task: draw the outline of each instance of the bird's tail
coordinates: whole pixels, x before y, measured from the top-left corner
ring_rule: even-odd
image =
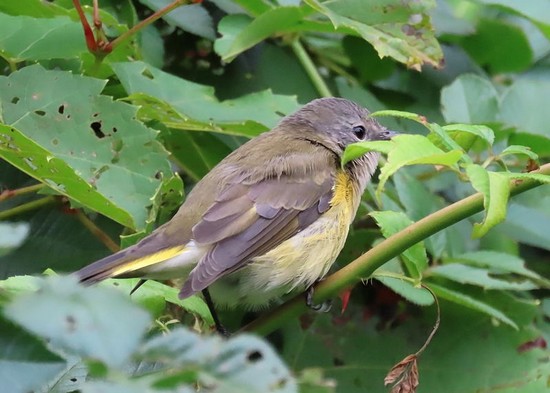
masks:
[[[99,260],[83,268],[75,273],[81,282],[88,284],[92,284],[109,278],[118,277],[122,277],[126,278],[131,277],[144,277],[149,267],[168,260],[180,254],[185,248],[185,246],[180,246],[170,247],[148,253],[146,248],[138,244]]]

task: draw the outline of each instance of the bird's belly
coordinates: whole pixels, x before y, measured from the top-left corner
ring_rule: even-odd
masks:
[[[349,230],[349,226],[355,215],[354,201],[348,202],[334,206],[308,227],[265,254],[254,258],[242,269],[219,280],[209,288],[216,303],[230,308],[241,306],[252,309],[256,309],[268,306],[272,301],[293,290],[303,290],[313,284],[327,273],[343,247]]]

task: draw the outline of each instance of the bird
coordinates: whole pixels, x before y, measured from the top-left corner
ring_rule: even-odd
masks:
[[[202,292],[219,330],[225,331],[215,314],[215,307],[233,308],[238,307],[253,310],[265,308],[286,294],[309,289],[327,274],[343,247],[363,193],[377,167],[379,154],[371,151],[342,166],[341,161],[345,148],[355,142],[391,139],[396,133],[380,125],[364,107],[344,98],[317,98],[281,120],[276,126],[243,144],[220,162],[195,185],[173,218],[136,244],[83,267],[76,274],[82,283],[91,284],[109,278],[184,279],[178,296],[183,299]]]

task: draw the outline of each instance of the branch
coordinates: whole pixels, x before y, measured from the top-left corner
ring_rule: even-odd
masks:
[[[328,277],[315,287],[313,302],[319,303],[336,295],[343,290],[356,284],[373,274],[375,270],[410,247],[447,227],[483,210],[483,197],[482,193],[476,193],[442,209],[420,220],[401,231],[388,238],[343,268]],[[299,316],[307,310],[303,294],[295,297],[273,310],[268,314],[257,319],[244,327],[242,331],[253,331],[259,334],[266,335],[280,326],[286,321]],[[513,196],[525,192],[542,184],[534,180],[530,179],[520,182],[514,181],[510,183],[510,195]],[[545,164],[538,170],[530,173],[550,175],[550,164]]]
[[[321,97],[331,97],[332,93],[319,73],[316,66],[313,62],[301,43],[298,38],[291,42],[291,47],[295,54],[298,59],[304,68]]]

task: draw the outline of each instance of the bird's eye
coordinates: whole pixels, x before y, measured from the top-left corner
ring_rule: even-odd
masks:
[[[364,126],[360,125],[358,126],[354,126],[353,128],[353,132],[357,138],[362,140],[364,139],[366,135],[366,131]]]

